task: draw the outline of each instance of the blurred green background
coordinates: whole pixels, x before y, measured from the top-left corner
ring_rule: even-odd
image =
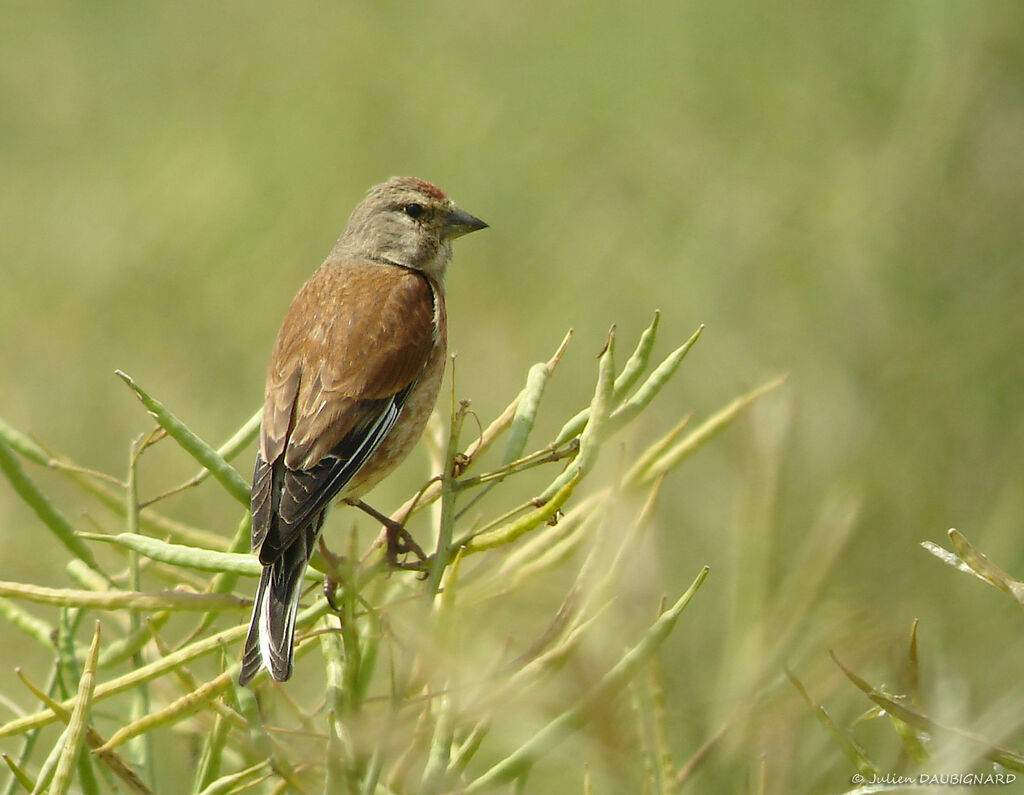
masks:
[[[3,0],[0,70],[0,416],[86,466],[123,474],[129,441],[150,423],[112,370],[124,368],[208,440],[223,440],[260,405],[265,361],[287,302],[326,253],[367,186],[399,173],[434,181],[493,228],[459,242],[449,280],[450,346],[458,355],[457,391],[487,420],[501,409],[571,325],[577,334],[548,399],[547,431],[590,398],[596,354],[612,321],[628,342],[662,309],[662,352],[705,322],[705,335],[627,446],[647,441],[689,408],[703,415],[777,373],[789,372],[787,385],[670,479],[658,520],[654,589],[677,594],[705,562],[712,576],[686,616],[666,665],[678,758],[691,755],[750,694],[735,682],[759,662],[748,628],[772,636],[772,599],[798,576],[789,565],[826,503],[859,504],[853,531],[785,659],[845,719],[868,707],[827,660],[830,647],[877,681],[892,681],[912,618],[919,617],[924,681],[955,696],[964,723],[1009,696],[1024,649],[1019,612],[1009,599],[943,566],[917,545],[955,525],[1008,572],[1024,578],[1024,10],[1019,3],[923,2],[822,4],[563,3],[19,3]],[[729,788],[747,780],[766,753],[772,792],[842,788],[850,770],[793,691],[781,688],[760,721],[743,722],[703,773],[705,787]],[[65,585],[63,550],[0,482],[0,579]],[[152,494],[195,468],[171,452],[147,463],[141,488]],[[229,533],[237,520],[234,506],[186,500],[185,518]],[[384,506],[397,504],[428,471],[420,454],[374,496]],[[21,639],[4,642],[0,687],[10,693]],[[998,727],[1009,744],[1021,742],[1011,721]]]

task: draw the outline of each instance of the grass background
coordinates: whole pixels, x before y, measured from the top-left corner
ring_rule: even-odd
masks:
[[[1018,608],[995,592],[942,566],[917,545],[955,526],[1013,575],[1024,576],[1024,355],[1024,145],[1024,12],[1014,3],[791,4],[775,9],[736,2],[704,7],[681,3],[353,4],[3,2],[0,81],[0,415],[89,467],[124,472],[128,440],[149,425],[112,370],[127,370],[207,439],[225,439],[259,404],[266,358],[280,319],[296,289],[323,257],[367,186],[397,173],[434,180],[493,229],[459,242],[450,277],[450,345],[458,354],[458,390],[486,419],[501,409],[570,325],[578,334],[546,400],[574,408],[590,399],[594,358],[612,321],[631,339],[660,307],[664,338],[681,341],[702,321],[708,327],[679,377],[633,433],[643,441],[690,407],[703,414],[780,371],[791,373],[787,387],[670,480],[658,519],[658,552],[637,591],[678,593],[703,562],[713,571],[666,655],[677,755],[686,759],[749,695],[769,641],[787,621],[778,595],[806,574],[792,566],[824,505],[859,506],[852,535],[820,593],[806,593],[809,620],[782,655],[822,701],[846,720],[867,707],[827,659],[828,647],[881,682],[896,676],[911,619],[918,616],[924,681],[963,723],[1009,697],[1024,649]],[[792,690],[783,688],[724,738],[701,786],[734,791],[766,755],[773,791],[840,789],[849,767]],[[0,488],[0,579],[63,585],[63,552],[7,488]],[[237,524],[237,509],[195,494],[180,502],[184,518],[228,533]],[[143,470],[142,490],[156,493],[195,468],[177,457],[155,455]],[[415,456],[374,498],[394,506],[428,473],[423,456]],[[0,667],[0,691],[14,692],[13,668],[42,654],[13,637]]]

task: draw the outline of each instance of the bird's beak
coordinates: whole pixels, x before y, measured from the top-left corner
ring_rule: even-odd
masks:
[[[487,223],[456,206],[445,216],[442,235],[446,239],[452,239],[488,227]]]

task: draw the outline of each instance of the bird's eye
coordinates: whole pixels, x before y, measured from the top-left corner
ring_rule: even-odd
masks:
[[[419,218],[424,212],[424,207],[418,203],[411,203],[403,206],[403,212],[410,217],[414,219]]]

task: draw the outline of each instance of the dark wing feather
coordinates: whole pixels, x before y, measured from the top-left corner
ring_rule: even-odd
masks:
[[[386,401],[379,401],[384,404],[376,415],[376,420],[369,429],[359,428],[345,436],[334,449],[308,470],[292,470],[278,464],[279,471],[283,471],[283,481],[279,491],[279,503],[276,513],[277,532],[273,537],[263,540],[260,549],[260,561],[265,564],[274,560],[284,548],[278,546],[278,539],[284,539],[286,545],[312,517],[320,513],[361,467],[394,425],[412,385]]]
[[[291,525],[300,525],[321,508],[352,478],[394,425],[412,385],[410,385],[385,401],[373,401],[381,404],[375,413],[371,427],[358,429],[348,434],[310,470],[286,470],[279,513],[282,521]]]

